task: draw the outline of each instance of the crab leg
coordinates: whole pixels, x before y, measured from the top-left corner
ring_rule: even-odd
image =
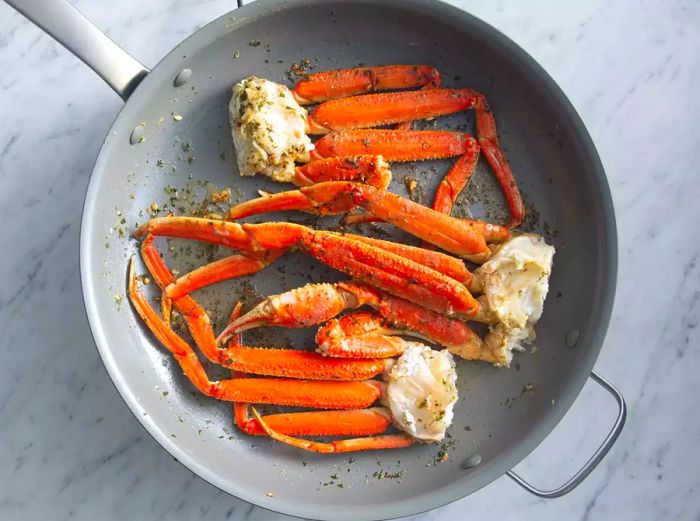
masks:
[[[476,109],[476,127],[479,144],[505,195],[511,214],[510,227],[517,226],[523,219],[525,211],[521,196],[509,165],[499,145],[494,117],[486,97],[482,94],[470,89],[434,89],[426,90],[364,95],[324,102],[311,112],[307,121],[307,131],[311,133],[325,134],[331,131],[375,127],[393,123],[435,117],[473,108]]]
[[[262,326],[280,326],[288,328],[301,328],[320,324],[336,316],[345,310],[368,305],[378,310],[380,315],[389,322],[421,333],[430,338],[433,331],[455,329],[456,342],[480,345],[481,341],[464,322],[449,318],[407,300],[379,291],[368,285],[354,282],[341,282],[334,284],[311,284],[269,297],[250,311],[228,325],[218,338],[219,343],[225,341],[234,333]],[[367,354],[358,355],[348,354],[344,356],[367,358]],[[376,354],[377,357],[393,356],[393,354]],[[316,342],[321,344],[319,335]],[[444,334],[436,337],[443,339]]]
[[[408,447],[414,443],[414,439],[410,436],[406,434],[400,434],[380,436],[357,438],[334,441],[327,443],[316,442],[293,437],[282,433],[272,429],[260,415],[256,409],[252,406],[252,412],[260,425],[267,435],[276,440],[286,444],[312,452],[327,453],[341,453],[368,450],[377,450]]]
[[[487,243],[503,243],[511,237],[509,229],[503,226],[482,221],[458,217],[450,216],[454,219],[461,221],[467,226],[474,228],[483,236]],[[349,213],[345,215],[341,221],[341,225],[348,226],[369,223],[382,223],[386,221],[366,211],[363,213]],[[423,251],[434,251],[424,247],[419,249]],[[473,289],[469,281],[470,291],[478,291],[478,289]],[[352,237],[362,237],[357,234]]]
[[[484,360],[484,342],[464,322],[450,318],[413,303],[376,290],[368,285],[351,282],[343,282],[335,284],[311,284],[268,298],[246,314],[231,322],[221,334],[218,340],[223,341],[238,332],[262,326],[281,326],[289,328],[306,327],[323,323],[345,310],[369,305],[379,313],[355,313],[337,320],[331,320],[319,329],[316,339],[319,353],[333,357],[372,359],[397,356],[403,353],[407,343],[390,335],[406,334],[426,339],[448,347],[453,353],[472,359]],[[398,327],[393,329],[387,327],[387,322]]]
[[[238,346],[225,348],[221,354],[221,365],[240,372],[299,379],[356,381],[369,379],[382,373],[387,369],[387,361],[378,359],[356,360],[347,357],[343,359],[331,359],[318,353],[291,349],[270,349],[255,347]]]
[[[390,252],[342,235],[316,230],[290,223],[240,224],[216,220],[187,217],[167,217],[153,219],[136,231],[133,236],[140,238],[149,233],[194,239],[223,245],[244,250],[246,254],[263,259],[270,250],[297,247],[305,251],[324,264],[395,295],[409,300],[421,302],[424,306],[444,314],[468,317],[475,316],[480,306],[463,284],[432,269]],[[445,215],[433,212],[447,219]]]
[[[442,213],[450,214],[453,206],[457,198],[469,181],[473,173],[477,163],[479,155],[479,147],[473,139],[472,141],[475,145],[457,160],[456,162],[441,181],[437,188],[434,198],[432,208]]]
[[[462,155],[442,180],[437,189],[432,208],[438,211],[449,214],[455,201],[468,182],[477,164],[480,148],[478,142],[469,135],[454,132],[436,131],[394,131],[369,129],[329,133],[316,143],[316,147],[312,152],[312,157],[330,157],[339,154],[362,151],[366,153],[380,154],[389,161],[407,161],[432,159]]]
[[[478,277],[467,269],[463,261],[450,255],[437,251],[390,241],[373,238],[360,235],[346,235],[353,239],[396,254],[414,261],[425,266],[435,270],[466,285],[471,292],[477,292],[482,288]]]
[[[449,352],[466,360],[481,361],[498,365],[507,362],[507,353],[498,346],[493,347],[479,337],[463,322],[443,316],[432,317],[426,310],[416,309],[416,314],[407,314],[401,318],[387,319],[377,312],[357,312],[348,314],[338,319],[331,319],[319,329],[316,336],[318,351],[327,356],[353,357],[358,358],[366,357],[399,356],[411,344],[395,335],[403,335],[415,337],[444,346]],[[399,327],[389,327],[388,323],[393,325]]]
[[[439,71],[432,66],[424,65],[389,65],[382,66],[354,68],[326,71],[312,74],[297,83],[292,92],[296,100],[302,105],[351,96],[373,91],[399,89],[424,86],[438,87],[441,79]]]
[[[170,299],[176,300],[199,289],[221,281],[253,274],[259,271],[276,260],[285,253],[285,250],[272,250],[265,260],[254,259],[238,254],[227,257],[195,269],[176,280],[171,277],[171,282],[165,283],[164,294]]]
[[[312,381],[277,378],[244,378],[216,381],[210,381],[191,347],[164,322],[149,304],[137,286],[132,259],[129,269],[129,297],[135,309],[149,329],[158,339],[175,357],[184,373],[203,394],[222,400],[255,403],[261,403],[329,409],[354,409],[368,407],[382,395],[382,383],[373,380],[344,382]]]
[[[361,311],[348,314],[338,319],[331,319],[319,328],[316,337],[319,352],[330,357],[353,357],[358,358],[371,357],[396,357],[401,355],[407,347],[407,341],[395,335],[405,334],[417,336],[415,332],[405,331],[389,328],[385,319],[375,312],[367,312]]]
[[[208,317],[202,307],[188,295],[173,300],[173,304],[181,312],[187,323],[195,342],[209,360],[225,367],[245,373],[292,378],[322,380],[364,380],[381,374],[386,368],[386,362],[382,360],[331,360],[317,353],[290,349],[271,349],[241,346],[239,342],[224,349],[218,349]],[[154,236],[148,236],[142,246],[142,255],[151,274],[158,285],[162,287],[172,276],[152,244]],[[237,317],[241,307],[237,305],[232,315]]]
[[[382,407],[373,407],[365,409],[334,411],[319,411],[284,413],[263,416],[265,423],[276,431],[290,435],[313,436],[338,436],[343,435],[364,436],[382,433],[390,426],[391,422],[389,410]],[[237,426],[246,433],[252,435],[263,435],[267,434],[258,421],[248,415],[248,404],[234,403],[234,415]]]
[[[202,307],[188,294],[171,301],[177,310],[181,313],[196,344],[206,357],[214,363],[220,363],[220,352],[217,347],[213,330],[208,316]],[[146,267],[156,283],[162,290],[175,280],[153,244],[155,236],[149,233],[141,243],[141,256]],[[164,293],[163,302],[170,302]]]
[[[479,279],[466,268],[463,261],[457,258],[438,251],[357,235],[349,235],[345,236],[401,256],[433,269],[464,284],[472,293],[480,291],[481,287]],[[238,277],[240,273],[238,262],[239,255],[229,257],[230,261],[224,262],[226,259],[203,266],[179,278],[165,288],[166,295],[171,298],[176,298],[220,281]],[[207,273],[209,269],[215,270],[215,275],[211,276]]]
[[[316,159],[359,154],[375,154],[382,155],[385,160],[391,162],[402,162],[453,157],[467,153],[471,149],[478,149],[478,145],[470,135],[459,132],[436,130],[402,130],[360,129],[328,133],[315,143],[315,148],[311,153],[312,159]]]
[[[347,98],[335,99],[322,103],[309,113],[307,121],[307,133],[324,134],[332,131],[375,127],[419,119],[427,119],[475,108],[483,103],[483,95],[470,89],[434,89],[424,90],[360,95]]]
[[[388,163],[379,155],[355,155],[353,156],[332,157],[309,163],[296,169],[292,182],[298,186],[308,186],[320,182],[345,180],[362,182],[374,186],[382,190],[386,190],[391,180],[391,174]],[[324,214],[334,214],[347,212],[355,206],[349,201],[339,199],[330,203],[322,210]],[[285,210],[283,206],[276,210]],[[270,200],[271,205],[274,205],[274,200]]]
[[[389,192],[378,190],[372,186],[352,182],[335,181],[321,183],[292,191],[283,192],[267,197],[250,200],[230,208],[229,218],[236,219],[269,211],[270,207],[274,209],[301,209],[309,211],[325,207],[327,203],[335,200],[352,201],[378,217],[430,243],[462,257],[477,262],[484,262],[491,254],[482,232],[490,226],[503,231],[503,235],[510,235],[504,228],[491,225],[475,226],[468,221],[451,217]]]
[[[390,424],[390,414],[388,410],[382,407],[365,409],[348,410],[346,415],[336,411],[318,411],[295,413],[276,414],[264,416],[264,420],[275,429],[285,434],[310,436],[331,435],[369,435],[378,434],[385,431]],[[241,402],[233,402],[234,420],[239,429],[250,435],[262,435],[266,434],[258,422],[248,414],[248,404]],[[227,345],[229,349],[239,347],[241,343],[241,333],[232,336]],[[242,306],[239,301],[232,311],[229,322],[233,321],[241,315]],[[234,379],[239,375],[238,371],[231,371],[231,375]]]
[[[464,284],[472,293],[480,291],[481,287],[479,279],[473,273],[469,271],[461,260],[446,254],[436,251],[352,234],[352,239],[369,244],[409,259],[439,272]],[[189,293],[223,280],[226,280],[240,276],[240,272],[237,261],[240,256],[236,255],[201,267],[179,278],[165,288],[165,293],[168,297],[176,299]],[[210,267],[216,271],[215,275],[211,276],[207,273]],[[231,259],[231,263],[223,263],[226,259]],[[221,263],[215,266],[211,266],[216,263]]]
[[[380,154],[355,154],[324,158],[296,168],[292,182],[298,186],[306,186],[326,181],[339,180],[356,180],[375,186],[381,189],[386,189],[391,181],[391,172],[388,164]]]

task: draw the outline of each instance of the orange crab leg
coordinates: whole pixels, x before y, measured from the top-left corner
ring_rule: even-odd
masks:
[[[318,353],[291,349],[269,349],[254,347],[239,346],[223,349],[221,357],[221,365],[240,372],[299,379],[356,381],[369,379],[382,373],[387,367],[386,361],[382,360],[330,359]]]
[[[382,155],[385,160],[391,162],[401,162],[421,160],[447,158],[464,154],[474,147],[474,139],[466,133],[437,130],[403,130],[359,129],[340,132],[333,132],[324,136],[315,143],[315,148],[311,153],[311,158],[316,159],[361,154],[373,154]]]
[[[452,132],[430,131],[411,131],[403,132],[380,130],[356,130],[328,134],[316,143],[316,148],[312,153],[313,157],[330,156],[350,150],[363,150],[368,153],[382,154],[390,161],[428,159],[461,155],[455,164],[445,176],[438,186],[433,203],[432,208],[443,213],[449,214],[455,201],[468,182],[477,164],[480,148],[476,140],[470,136]]]
[[[450,315],[468,317],[475,316],[479,309],[479,304],[464,285],[436,271],[392,253],[371,247],[364,243],[332,234],[320,234],[317,240],[309,245],[307,251],[317,259],[327,265],[344,272],[361,281],[405,299],[419,302],[427,308]]]
[[[472,292],[477,292],[481,289],[479,279],[466,268],[463,261],[457,258],[438,251],[357,235],[345,235],[353,239],[401,256],[433,269],[464,284]],[[202,266],[192,272],[181,277],[166,287],[166,294],[171,298],[176,298],[220,281],[238,277],[241,273],[239,263],[240,255],[233,255],[230,261],[224,262],[226,259]],[[207,273],[212,267],[216,274],[212,276]],[[494,242],[491,237],[487,237],[487,241]],[[475,225],[484,224],[474,220]],[[506,229],[499,227],[503,229],[508,234]]]
[[[216,220],[187,217],[154,218],[134,233],[136,239],[149,233],[194,239],[244,249],[247,255],[265,256],[269,250],[296,247],[302,249],[324,264],[402,298],[420,302],[426,307],[444,314],[471,317],[478,313],[479,305],[463,284],[432,269],[398,255],[342,235],[316,230],[290,223],[240,224]],[[447,216],[434,212],[443,218],[451,219]]]
[[[436,68],[426,65],[389,65],[382,66],[354,68],[326,71],[312,74],[297,83],[292,92],[296,100],[302,105],[374,91],[426,86],[438,87],[442,77]]]
[[[483,341],[463,322],[426,309],[422,306],[377,290],[367,285],[354,282],[342,282],[334,284],[311,284],[268,298],[246,314],[231,322],[218,338],[221,342],[238,332],[257,327],[274,325],[290,328],[306,327],[329,321],[317,331],[316,340],[320,353],[337,357],[371,359],[398,356],[406,349],[405,341],[390,336],[405,334],[430,340],[463,353],[469,353],[470,359],[479,359],[474,354],[482,351],[484,347]],[[345,310],[359,307],[368,304],[379,313],[354,313],[337,320],[329,320]],[[402,329],[391,329],[386,326],[387,322]],[[372,359],[373,367],[379,362]]]
[[[475,140],[472,140],[473,146],[463,155],[459,158],[450,170],[441,181],[437,188],[433,202],[432,209],[449,215],[457,198],[469,181],[477,163],[480,149]]]
[[[362,154],[360,155],[346,155],[326,158],[311,162],[297,168],[292,181],[298,186],[306,186],[326,181],[339,180],[356,180],[375,186],[381,189],[386,189],[391,181],[391,172],[388,164],[380,154]]]
[[[503,243],[511,237],[509,229],[503,226],[487,222],[451,216],[454,219],[461,221],[467,226],[471,227],[482,235],[487,243]],[[347,213],[340,222],[344,225],[352,225],[370,223],[382,223],[386,221],[368,212],[362,213]],[[469,287],[470,291],[479,291],[480,287],[472,287],[470,282],[465,282]],[[418,248],[424,251],[435,251],[425,248]],[[444,273],[449,275],[449,271]],[[443,271],[439,268],[438,271]],[[432,267],[429,263],[427,265]]]
[[[382,373],[386,368],[386,363],[381,360],[330,360],[317,353],[285,349],[271,349],[241,346],[239,342],[225,349],[218,349],[208,317],[203,309],[194,299],[186,295],[172,300],[176,307],[183,315],[198,346],[209,360],[225,367],[245,373],[292,378],[327,380],[364,380]],[[172,280],[172,276],[152,244],[154,237],[149,235],[142,245],[142,256],[156,283],[161,286]],[[232,317],[238,318],[241,309],[240,302],[232,311]]]
[[[276,414],[264,416],[264,420],[275,429],[285,434],[311,436],[336,435],[370,435],[382,433],[388,428],[391,422],[388,409],[380,407],[366,409],[348,410],[346,415],[338,411],[318,411],[295,413]],[[233,402],[234,420],[239,429],[250,435],[262,435],[266,434],[258,422],[248,414],[248,404],[241,402]],[[233,334],[227,345],[228,349],[240,347],[241,343],[241,334]],[[238,302],[231,313],[229,323],[240,317],[242,309],[242,303]],[[235,378],[240,373],[232,370],[230,375]]]
[[[217,347],[213,330],[208,316],[202,307],[190,296],[185,295],[172,301],[177,309],[182,315],[188,326],[189,331],[198,347],[209,360],[215,363],[219,363],[220,352]],[[165,264],[153,243],[155,236],[149,233],[141,244],[141,256],[146,267],[156,283],[162,290],[174,280],[173,276]],[[164,294],[163,303],[168,300]]]
[[[307,121],[307,132],[314,134],[324,134],[331,131],[375,127],[419,119],[425,119],[455,113],[473,108],[481,102],[482,95],[469,89],[433,89],[427,90],[370,94],[332,100],[319,104],[309,115]]]
[[[319,329],[316,338],[319,352],[330,357],[349,357],[360,358],[393,357],[400,356],[405,350],[408,342],[399,337],[391,335],[406,334],[411,336],[412,332],[400,331],[388,328],[384,318],[373,312],[354,312],[339,318],[330,320]]]
[[[433,269],[466,285],[471,292],[476,292],[480,290],[480,283],[477,277],[467,269],[463,261],[450,255],[437,251],[390,241],[367,237],[360,235],[347,235],[353,239],[396,254]]]
[[[279,326],[287,328],[303,328],[320,324],[350,308],[360,307],[365,304],[377,304],[380,299],[379,293],[368,285],[354,283],[320,283],[310,284],[276,295],[270,296],[243,316],[231,322],[218,338],[218,342],[224,342],[234,333],[263,326]]]
[[[381,191],[368,185],[349,182],[327,182],[303,188],[304,193],[316,200],[325,200],[333,197],[337,194],[350,195],[356,203],[372,213],[411,234],[461,257],[477,262],[482,262],[488,258],[491,253],[483,236],[472,226],[407,199],[386,191]]]
[[[319,411],[284,413],[263,416],[265,423],[276,431],[289,435],[306,436],[338,436],[342,435],[363,436],[379,434],[385,431],[391,423],[389,410],[382,407],[374,407],[365,409],[334,411]],[[257,420],[249,416],[247,404],[235,403],[234,408],[234,413],[236,424],[241,430],[250,435],[266,435],[265,431]]]
[[[485,97],[481,96],[476,113],[476,126],[479,143],[485,157],[496,177],[505,196],[511,216],[511,220],[507,227],[511,228],[520,225],[525,215],[525,207],[518,187],[509,164],[499,144],[494,116]]]
[[[286,252],[283,250],[271,251],[265,260],[252,259],[242,255],[235,255],[224,258],[206,265],[206,270],[201,267],[196,269],[168,284],[165,290],[165,295],[169,298],[175,300],[198,289],[221,281],[253,274],[261,270]]]
[[[491,254],[481,230],[464,220],[456,219],[389,192],[378,190],[374,187],[353,182],[333,181],[318,184],[287,192],[283,192],[267,197],[250,200],[230,208],[229,218],[237,218],[267,212],[269,208],[300,209],[311,211],[337,199],[345,201],[350,200],[380,218],[428,242],[460,256],[476,262],[484,262]]]
[[[286,444],[312,452],[325,453],[341,453],[368,450],[377,450],[408,447],[414,443],[414,439],[410,436],[406,434],[402,434],[357,438],[334,441],[327,443],[316,442],[302,439],[283,434],[271,428],[254,407],[251,408],[254,416],[267,435],[276,440]]]
[[[476,108],[476,125],[479,144],[505,195],[511,215],[510,227],[517,226],[523,219],[525,211],[521,196],[509,165],[499,145],[494,117],[486,97],[482,94],[470,89],[435,89],[429,90],[372,94],[328,101],[321,104],[310,114],[307,123],[307,130],[311,133],[325,134],[331,131],[373,127],[405,121],[435,117],[473,108]],[[390,160],[388,154],[383,154]]]
[[[317,350],[327,356],[333,356],[363,358],[373,358],[387,356],[397,356],[403,353],[407,345],[405,340],[393,337],[398,334],[416,337],[447,347],[450,352],[468,360],[476,360],[494,363],[500,360],[471,328],[463,322],[440,315],[415,305],[406,305],[393,308],[393,313],[386,317],[383,312],[357,312],[346,315],[339,319],[330,320],[319,329],[316,336]],[[398,327],[388,327],[389,323]]]
[[[299,186],[307,186],[320,182],[336,180],[349,180],[358,181],[369,184],[383,190],[387,188],[391,180],[391,173],[388,165],[380,155],[355,155],[351,156],[334,157],[312,162],[296,169],[292,182]],[[354,207],[351,201],[338,199],[329,203],[324,207],[313,213],[330,214],[345,213]],[[274,205],[276,200],[272,199],[269,204]],[[284,205],[276,210],[285,210]]]
[[[210,381],[192,348],[161,319],[147,301],[137,286],[132,259],[129,269],[129,284],[128,291],[130,299],[137,312],[149,329],[158,339],[175,357],[184,373],[197,388],[204,394],[221,400],[309,407],[329,409],[353,409],[368,407],[382,395],[382,383],[373,380],[344,382],[311,381],[277,378],[245,378],[216,381]]]

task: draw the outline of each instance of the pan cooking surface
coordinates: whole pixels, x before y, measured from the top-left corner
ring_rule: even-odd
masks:
[[[572,110],[547,77],[490,29],[446,6],[417,10],[410,1],[395,6],[353,3],[285,6],[262,16],[269,3],[258,2],[209,25],[173,51],[137,89],[113,127],[99,158],[87,198],[83,234],[83,277],[87,307],[98,346],[115,383],[143,424],[173,455],[207,480],[240,497],[272,509],[310,517],[353,519],[404,515],[434,507],[475,491],[514,465],[542,439],[574,400],[597,354],[609,313],[614,275],[609,267],[615,232],[609,230],[612,208],[596,155]],[[306,59],[315,71],[363,64],[428,63],[442,70],[445,86],[470,87],[486,94],[494,110],[503,148],[531,211],[523,229],[542,233],[557,249],[550,291],[538,329],[537,352],[516,355],[510,370],[458,361],[459,400],[449,438],[442,445],[420,445],[401,450],[327,456],[307,453],[261,438],[244,436],[233,427],[231,405],[200,396],[173,360],[135,317],[124,292],[128,258],[138,254],[138,244],[128,237],[136,225],[156,214],[187,212],[207,194],[230,186],[234,200],[256,197],[259,189],[275,192],[290,188],[259,176],[241,179],[236,170],[227,116],[231,85],[250,74],[292,85],[284,71]],[[222,283],[194,294],[212,315],[218,331],[238,298],[252,305],[261,297],[309,283],[346,279],[302,254],[290,254],[253,277]],[[507,220],[506,206],[483,157],[455,212],[498,222]],[[406,180],[417,179],[419,187],[412,196],[429,205],[438,182],[454,160],[392,165],[392,191],[406,196]],[[231,251],[186,241],[158,239],[157,244],[169,265],[183,273]],[[314,331],[268,329],[245,335],[246,344],[311,347]],[[473,131],[474,113],[467,112],[422,125]],[[248,222],[283,220],[317,223],[301,213],[262,215]],[[412,239],[388,226],[380,226],[381,236],[408,242]],[[192,70],[191,80],[177,88],[172,81],[185,67]],[[141,123],[144,140],[130,145],[132,130]],[[575,347],[568,347],[565,338],[574,328],[581,333]],[[227,378],[225,370],[206,365],[211,378]],[[479,454],[482,464],[472,468],[464,462]],[[318,226],[334,228],[338,219],[325,219]]]

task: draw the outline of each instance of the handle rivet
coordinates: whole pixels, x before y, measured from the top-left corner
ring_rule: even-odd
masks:
[[[145,141],[145,126],[142,124],[138,124],[133,130],[130,137],[130,144],[135,145],[144,141]]]
[[[172,84],[176,87],[179,87],[187,83],[190,79],[192,75],[191,69],[185,67],[175,78]]]
[[[482,457],[478,454],[474,454],[464,460],[462,464],[462,468],[465,469],[469,469],[473,468],[477,466],[481,463],[482,459]]]
[[[580,336],[580,332],[578,328],[574,328],[567,333],[565,339],[565,343],[568,348],[574,348],[578,341]]]

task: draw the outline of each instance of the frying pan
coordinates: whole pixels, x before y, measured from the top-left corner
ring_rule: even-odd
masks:
[[[488,25],[457,9],[434,0],[309,0],[301,2],[258,0],[212,22],[182,42],[151,71],[123,51],[63,0],[10,0],[12,4],[85,61],[126,101],[99,152],[85,200],[81,238],[81,274],[86,310],[96,343],[113,382],[136,417],[162,446],[196,474],[233,495],[271,510],[318,519],[373,519],[397,517],[431,509],[470,494],[505,473],[538,497],[555,497],[569,492],[593,469],[618,437],[625,420],[625,404],[618,391],[592,370],[606,332],[615,290],[617,249],[613,207],[603,168],[590,138],[576,112],[550,77],[520,48]],[[138,321],[124,298],[127,261],[139,247],[129,236],[136,223],[147,220],[153,204],[167,205],[167,191],[176,188],[180,193],[229,186],[243,198],[253,197],[260,188],[277,192],[282,187],[260,177],[242,179],[236,171],[226,110],[232,84],[249,75],[285,82],[284,69],[305,58],[318,70],[366,64],[429,63],[442,69],[447,86],[466,86],[486,93],[495,112],[502,144],[531,210],[524,228],[544,234],[557,248],[549,298],[538,325],[537,353],[517,354],[510,370],[472,363],[458,363],[460,398],[445,449],[450,459],[441,462],[435,445],[420,445],[402,450],[327,456],[303,453],[265,438],[249,438],[233,429],[230,405],[201,397]],[[509,471],[541,442],[564,415],[590,376],[610,392],[620,408],[611,432],[584,467],[565,485],[545,492]],[[228,281],[197,294],[218,324],[241,293],[267,295],[312,281],[339,280],[340,276],[300,254],[293,254],[246,281]],[[495,220],[504,219],[502,198],[483,159],[462,200],[461,211]],[[415,177],[428,198],[451,161],[437,161],[394,166],[393,192],[404,193],[404,177]],[[160,241],[168,263],[184,271],[224,252],[187,243]],[[259,342],[309,344],[310,332],[272,331]],[[438,123],[472,131],[473,114],[461,113]],[[404,234],[385,228],[395,240],[408,240]],[[299,218],[290,214],[266,219]],[[210,366],[212,376],[226,377]]]

